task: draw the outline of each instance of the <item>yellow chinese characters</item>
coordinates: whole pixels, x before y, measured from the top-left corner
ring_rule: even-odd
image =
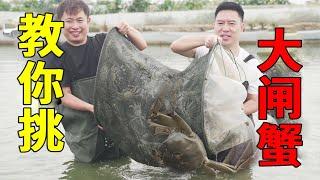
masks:
[[[23,124],[23,129],[18,132],[19,137],[23,139],[23,145],[18,146],[21,153],[29,152],[31,150],[35,152],[39,151],[44,145],[47,138],[47,149],[52,152],[59,152],[63,150],[64,146],[64,141],[62,141],[64,135],[57,128],[61,121],[63,117],[61,114],[55,114],[55,110],[51,108],[47,109],[43,108],[44,109],[39,109],[39,113],[32,115],[31,108],[24,108],[23,116],[20,116],[18,122]]]
[[[38,61],[37,64],[32,61],[28,61],[24,69],[18,78],[20,85],[23,85],[23,101],[24,105],[31,105],[31,98],[33,97],[39,100],[41,105],[46,105],[52,102],[52,89],[54,90],[55,98],[59,98],[63,97],[63,93],[59,81],[62,81],[63,73],[63,69],[45,69],[45,61]],[[32,81],[35,82],[35,86],[32,90]],[[42,91],[43,93],[43,97],[40,97]]]
[[[29,58],[35,56],[36,48],[40,48],[42,49],[38,52],[41,58],[47,55],[52,51],[58,58],[64,53],[57,45],[61,30],[62,27],[64,27],[63,22],[57,21],[53,21],[53,13],[45,13],[45,15],[38,15],[35,17],[33,17],[33,13],[26,13],[25,16],[20,18],[20,24],[17,30],[22,31],[22,35],[17,38],[21,41],[17,45],[21,49],[27,49],[23,52],[24,58]],[[43,49],[45,42],[39,38],[46,39],[46,44]]]
[[[58,127],[63,117],[60,113],[55,113],[55,108],[40,108],[38,113],[32,114],[30,107],[23,107],[23,116],[19,116],[18,122],[22,124],[22,129],[18,131],[18,136],[23,139],[23,144],[18,147],[21,153],[29,152],[31,149],[34,153],[38,151],[47,143],[47,149],[52,152],[59,152],[63,150],[64,146],[63,135]],[[34,18],[33,13],[25,13],[25,16],[20,17],[20,24],[17,29],[22,33],[19,37],[18,47],[23,50],[23,56],[26,58],[34,57],[37,51],[40,57],[44,57],[51,53],[60,58],[64,52],[58,47],[58,42],[61,31],[64,25],[62,21],[53,21],[53,13],[38,14]],[[63,92],[60,83],[63,77],[63,69],[54,69],[45,67],[45,61],[39,60],[36,62],[28,60],[23,70],[17,78],[19,84],[23,86],[23,105],[32,105],[32,97],[39,101],[41,105],[47,105],[51,103],[54,97],[58,99],[63,97]]]

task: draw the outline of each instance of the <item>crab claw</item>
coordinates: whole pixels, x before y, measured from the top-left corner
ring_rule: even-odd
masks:
[[[221,162],[217,162],[212,160],[206,159],[205,164],[204,162],[204,166],[206,169],[217,170],[218,170],[222,172],[232,173],[236,173],[237,172],[234,167],[228,164],[223,163]]]
[[[151,128],[154,135],[169,135],[171,133],[171,129],[165,126],[163,126],[154,122],[150,119],[148,119],[148,123],[150,128]]]

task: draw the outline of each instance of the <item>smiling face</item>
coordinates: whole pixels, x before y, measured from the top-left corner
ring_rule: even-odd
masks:
[[[79,46],[86,43],[87,39],[87,35],[89,31],[89,26],[90,18],[85,14],[83,10],[79,10],[78,12],[70,14],[64,12],[61,18],[62,21],[64,21],[64,25],[63,32],[64,35],[67,40],[67,42],[74,46]]]
[[[231,49],[237,46],[239,46],[240,34],[240,33],[244,31],[244,24],[241,19],[237,11],[229,10],[221,10],[217,15],[215,19],[214,30],[214,31],[222,40],[222,45],[223,45]]]

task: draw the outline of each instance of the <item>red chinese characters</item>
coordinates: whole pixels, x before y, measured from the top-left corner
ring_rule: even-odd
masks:
[[[259,86],[259,120],[267,119],[267,110],[276,109],[276,118],[284,118],[284,110],[293,110],[289,115],[289,119],[297,119],[301,117],[301,77],[274,77],[270,79],[266,76],[262,76],[260,79],[264,86]]]
[[[257,131],[260,136],[257,147],[262,150],[262,160],[259,161],[259,166],[291,166],[298,167],[302,164],[297,160],[298,156],[297,146],[302,146],[303,143],[301,134],[302,124],[283,124],[277,125],[264,122],[260,128]],[[270,79],[265,75],[260,78],[260,81],[265,85],[259,87],[259,110],[258,115],[260,120],[267,120],[267,112],[270,110],[275,110],[275,118],[284,118],[287,111],[292,110],[288,113],[291,120],[295,120],[301,117],[301,77],[273,77]],[[292,71],[299,72],[303,66],[296,62],[290,55],[287,49],[289,47],[301,47],[302,43],[301,40],[284,40],[284,28],[275,28],[275,40],[258,40],[258,47],[272,47],[273,51],[266,61],[258,66],[260,71],[264,72],[271,68],[278,60],[280,56],[284,62]]]
[[[257,146],[258,148],[263,150],[262,155],[263,160],[259,160],[259,166],[291,166],[298,167],[302,164],[297,160],[297,151],[296,146],[302,146],[303,144],[302,140],[302,136],[300,135],[302,126],[301,124],[285,124],[277,125],[264,122],[260,128],[257,131],[260,136],[259,142]]]
[[[276,28],[275,31],[275,40],[259,40],[258,43],[258,47],[272,47],[273,49],[272,53],[271,54],[265,62],[258,66],[259,70],[263,72],[264,72],[271,68],[277,61],[279,57],[281,57],[285,64],[292,70],[296,72],[298,72],[302,67],[302,65],[296,62],[290,55],[287,49],[285,48],[292,47],[297,47],[301,48],[302,46],[302,41],[300,40],[284,40],[284,28]]]

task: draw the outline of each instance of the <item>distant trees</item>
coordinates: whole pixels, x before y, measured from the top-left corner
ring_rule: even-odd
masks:
[[[8,11],[12,8],[11,7],[10,3],[6,2],[5,2],[2,0],[0,0],[0,11]]]
[[[123,0],[98,0],[96,4],[95,4],[91,10],[92,13],[94,14],[98,14],[115,13],[120,12],[123,8]]]
[[[158,11],[185,10],[189,10],[204,9],[212,8],[218,3],[222,1],[218,0],[164,0],[160,2],[151,3],[155,1],[147,0],[97,0],[97,4],[90,4],[91,8],[93,14],[101,14],[123,12],[135,12]],[[54,12],[55,8],[61,0],[14,0],[10,3],[0,0],[0,11],[21,11],[44,12]],[[234,0],[242,5],[259,5],[282,4],[289,4],[289,0]],[[320,0],[313,0],[314,2],[318,2]]]
[[[289,0],[237,0],[235,1],[242,5],[268,5],[281,4],[279,5],[283,4],[281,5],[285,4],[289,4]]]
[[[55,7],[59,2],[59,0],[12,0],[12,2],[10,3],[5,2],[2,0],[0,0],[0,11],[16,11],[35,12],[54,12]],[[9,4],[9,6],[4,6],[7,8],[2,8],[4,7],[2,6],[7,4]]]
[[[133,0],[133,1],[132,5],[129,6],[128,11],[131,12],[143,12],[148,11],[148,9],[150,5],[151,4],[149,0]]]

